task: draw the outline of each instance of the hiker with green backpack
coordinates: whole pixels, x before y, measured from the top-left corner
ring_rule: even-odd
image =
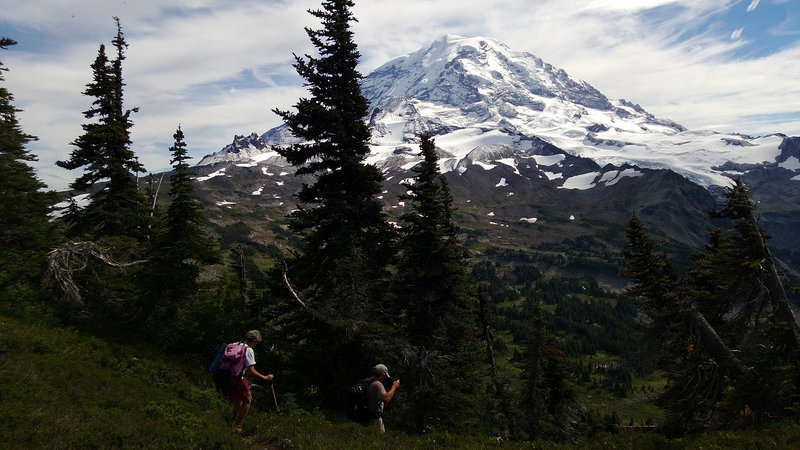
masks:
[[[246,333],[244,341],[225,345],[212,365],[215,383],[223,396],[230,400],[233,404],[231,426],[236,433],[242,433],[242,423],[250,408],[252,401],[252,396],[248,382],[244,375],[262,380],[266,382],[274,381],[274,374],[263,375],[255,369],[255,360],[253,348],[262,341],[261,333],[257,330],[251,330]]]

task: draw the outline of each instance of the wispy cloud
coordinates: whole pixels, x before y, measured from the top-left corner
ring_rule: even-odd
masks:
[[[180,122],[195,160],[226,145],[235,134],[265,131],[280,122],[271,108],[289,109],[305,91],[292,66],[292,54],[312,51],[303,27],[319,27],[317,20],[305,11],[319,8],[320,0],[167,0],[156,2],[121,0],[27,0],[0,0],[2,34],[20,40],[20,45],[0,53],[0,58],[10,69],[5,79],[23,111],[20,116],[24,130],[41,138],[30,147],[40,157],[40,172],[52,186],[63,188],[73,175],[54,168],[54,161],[68,158],[71,142],[81,133],[82,113],[92,100],[80,94],[91,77],[89,67],[101,42],[110,43],[115,31],[112,16],[119,16],[130,45],[125,67],[127,105],[140,107],[133,130],[134,147],[142,162],[153,171],[167,167],[171,136]],[[364,75],[390,59],[416,50],[445,34],[494,37],[516,50],[531,52],[575,77],[586,80],[611,98],[628,98],[659,116],[671,118],[689,127],[761,134],[779,131],[800,135],[797,107],[800,102],[800,45],[797,41],[757,58],[735,55],[750,42],[743,37],[745,22],[729,23],[730,14],[764,14],[778,3],[753,0],[746,10],[738,0],[580,0],[495,0],[489,8],[484,0],[372,0],[355,2],[355,38],[362,54],[361,69]],[[775,35],[798,36],[798,18],[782,14],[769,31]]]

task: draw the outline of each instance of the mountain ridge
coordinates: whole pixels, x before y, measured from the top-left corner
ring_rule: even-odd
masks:
[[[399,182],[412,176],[410,169],[419,162],[418,137],[422,132],[434,136],[441,169],[453,188],[464,226],[489,239],[541,242],[571,239],[579,235],[600,234],[610,246],[618,248],[626,219],[635,212],[652,225],[657,234],[690,247],[699,248],[714,224],[707,216],[736,177],[745,181],[760,209],[765,229],[776,237],[770,243],[800,264],[800,248],[791,230],[800,224],[800,139],[778,134],[754,137],[743,134],[688,130],[672,120],[658,118],[633,101],[609,99],[588,83],[573,78],[531,54],[514,51],[490,38],[470,38],[448,35],[415,52],[391,60],[363,78],[362,91],[371,104],[366,119],[372,131],[371,152],[366,161],[384,172],[384,202],[390,214],[405,207],[395,198],[404,192]],[[294,171],[272,147],[299,143],[284,124],[259,135],[237,136],[229,146],[202,159],[196,167],[208,181],[211,174],[236,179],[238,198],[224,201],[251,203],[260,196],[280,197],[282,204],[296,192],[297,182],[286,175]],[[236,176],[219,170],[224,166],[236,167]],[[549,211],[535,205],[548,205]]]
[[[691,131],[668,119],[657,118],[639,105],[623,99],[611,101],[588,83],[571,78],[567,73],[526,52],[517,52],[494,40],[486,38],[466,38],[450,35],[437,39],[431,46],[387,62],[364,78],[362,91],[371,104],[368,122],[373,131],[371,162],[380,165],[398,146],[413,144],[420,133],[428,133],[438,138],[436,143],[454,157],[463,156],[482,142],[515,144],[514,136],[536,136],[574,155],[588,157],[602,164],[629,164],[649,168],[669,168],[705,187],[730,185],[730,179],[738,173],[729,167],[775,162],[780,155],[778,148],[786,136],[779,134],[755,137],[738,134]],[[261,134],[259,143],[252,140],[246,146],[236,140],[219,152],[206,155],[197,165],[241,161],[248,158],[256,160],[273,145],[285,145],[297,142],[283,125]],[[452,136],[455,142],[446,141]]]

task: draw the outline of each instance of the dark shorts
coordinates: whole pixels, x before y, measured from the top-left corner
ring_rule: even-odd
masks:
[[[245,378],[241,378],[239,382],[235,385],[230,387],[223,387],[220,389],[223,396],[232,400],[235,400],[243,398],[249,393],[249,384]]]

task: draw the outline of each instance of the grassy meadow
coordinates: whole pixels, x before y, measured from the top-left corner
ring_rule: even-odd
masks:
[[[390,429],[385,434],[348,422],[339,414],[303,410],[277,385],[279,413],[275,408],[270,391],[254,393],[255,405],[245,423],[243,435],[236,435],[228,428],[229,406],[216,391],[204,367],[205,360],[191,354],[191,343],[187,343],[187,353],[168,355],[156,348],[144,348],[133,343],[108,342],[73,330],[54,327],[31,319],[0,314],[0,448],[97,449],[178,449],[386,449],[390,448],[433,449],[446,448],[469,449],[656,448],[673,449],[800,448],[800,425],[785,422],[736,432],[711,433],[671,441],[654,432],[622,431],[615,433],[600,433],[572,443],[535,442],[523,443],[501,442],[493,438],[445,434],[409,435]]]

